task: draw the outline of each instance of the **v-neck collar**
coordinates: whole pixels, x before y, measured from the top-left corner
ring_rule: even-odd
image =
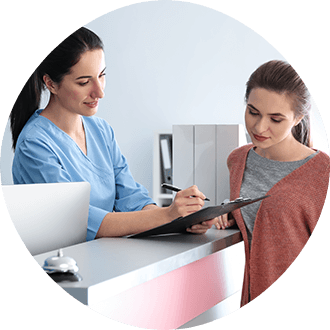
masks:
[[[89,158],[89,145],[88,140],[90,139],[86,136],[88,136],[88,132],[87,125],[86,126],[84,120],[83,116],[80,116],[84,131],[85,135],[86,151],[86,155],[83,151],[72,137],[60,128],[52,121],[46,117],[41,115],[40,115],[43,110],[44,109],[39,109],[34,113],[40,118],[44,118],[41,120],[45,120],[49,122],[52,126],[58,130],[63,134],[69,138],[76,146],[85,157]]]

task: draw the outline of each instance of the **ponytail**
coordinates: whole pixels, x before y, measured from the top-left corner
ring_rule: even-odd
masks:
[[[12,146],[13,150],[15,150],[18,137],[24,126],[29,119],[35,111],[39,108],[41,96],[43,88],[43,84],[39,78],[36,70],[27,81],[17,99],[14,105],[10,115],[10,124],[12,135]]]
[[[54,83],[60,84],[64,76],[70,73],[71,68],[79,61],[82,54],[89,50],[103,49],[103,44],[100,38],[95,33],[84,27],[82,27],[69,36],[50,53],[42,62],[28,80],[24,86],[15,103],[10,115],[10,124],[12,135],[12,148],[15,150],[18,138],[24,126],[36,110],[39,109],[42,92],[45,87],[43,80],[44,75],[48,75]]]

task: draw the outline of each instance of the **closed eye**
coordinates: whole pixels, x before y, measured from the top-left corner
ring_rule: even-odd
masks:
[[[278,123],[282,122],[282,120],[278,120],[274,118],[271,118],[271,119],[273,122]]]
[[[79,85],[82,86],[83,86],[87,85],[89,81],[85,81],[87,82],[79,82]]]
[[[249,114],[253,115],[254,116],[260,115],[259,114],[259,112],[255,111],[250,108],[249,109]]]
[[[249,114],[253,115],[251,116],[256,116],[260,115],[259,109],[258,111],[253,105],[249,104],[248,103]],[[278,123],[282,122],[282,119],[277,119],[273,117],[271,117],[271,119],[274,123]],[[283,116],[284,115],[280,114],[275,113],[277,114],[270,114],[273,115]]]
[[[82,81],[78,83],[80,86],[84,86],[88,84],[89,82],[89,80],[85,81]],[[92,76],[81,76],[75,79],[77,80],[86,78],[88,79],[92,79]],[[100,78],[106,75],[105,70],[107,68],[104,68],[100,74],[99,77]]]
[[[81,82],[77,83],[81,86],[84,86],[88,84],[89,83],[89,79],[88,81]],[[101,73],[103,74],[100,74],[99,78],[100,78],[106,75],[106,73]]]

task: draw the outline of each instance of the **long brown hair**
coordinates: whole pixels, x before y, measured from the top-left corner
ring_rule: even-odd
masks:
[[[45,87],[43,79],[43,75],[47,75],[51,78],[53,82],[60,84],[64,76],[70,73],[70,69],[78,62],[82,54],[89,50],[103,49],[103,44],[100,38],[95,33],[84,27],[82,27],[69,36],[62,42],[47,56],[33,73],[26,83],[18,97],[14,105],[10,115],[12,138],[12,148],[15,150],[18,137],[24,126],[35,111],[39,108],[42,92]]]
[[[272,60],[258,67],[257,70],[252,73],[246,85],[245,101],[247,101],[252,90],[256,88],[263,88],[281,94],[287,95],[292,101],[292,108],[295,114],[295,117],[304,116],[298,125],[292,128],[292,133],[296,140],[305,145],[311,148],[310,129],[310,118],[309,114],[310,106],[310,95],[306,86],[300,77],[296,72],[291,65],[286,62],[278,60]]]

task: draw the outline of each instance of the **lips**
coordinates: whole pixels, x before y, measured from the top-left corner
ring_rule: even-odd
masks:
[[[94,101],[92,102],[84,102],[85,105],[91,108],[94,108],[98,106],[98,101]]]
[[[267,140],[270,138],[268,137],[261,136],[254,134],[253,133],[254,138],[258,141],[262,142]]]

